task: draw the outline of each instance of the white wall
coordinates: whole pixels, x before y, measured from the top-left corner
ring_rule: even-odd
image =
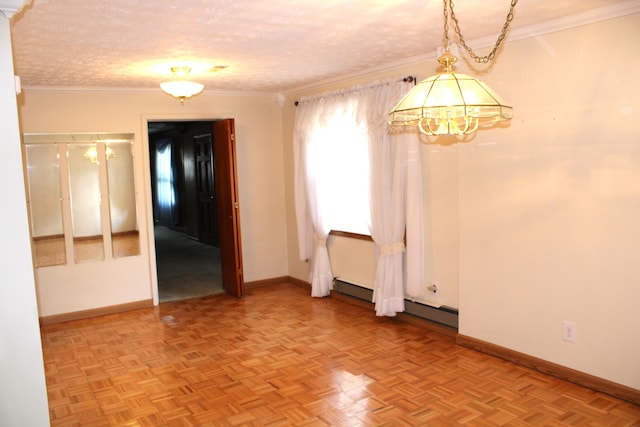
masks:
[[[20,101],[20,112],[24,133],[119,132],[135,133],[134,153],[135,185],[138,196],[137,203],[141,242],[141,255],[86,264],[39,268],[37,272],[37,285],[41,315],[45,316],[149,299],[153,296],[152,282],[155,274],[155,262],[149,225],[151,221],[151,205],[146,128],[147,120],[177,120],[234,118],[236,127],[237,157],[244,273],[245,282],[287,276],[287,256],[282,157],[281,109],[272,96],[231,96],[205,92],[186,101],[183,105],[159,90],[140,93],[123,92],[65,93],[26,90]]]
[[[640,39],[640,13],[506,44],[489,71],[479,77],[514,106],[514,118],[508,127],[478,132],[470,142],[455,144],[451,137],[422,148],[425,194],[431,227],[425,235],[432,247],[424,262],[432,264],[432,278],[440,282],[445,304],[460,308],[459,333],[508,348],[640,390],[640,309],[640,272],[637,268],[640,251],[640,136],[635,121],[640,111],[640,87],[634,79],[640,67],[640,53],[635,42]],[[284,128],[290,275],[308,281],[308,265],[297,258],[293,187],[292,129],[295,112],[292,102],[301,96],[386,77],[413,74],[422,79],[436,72],[435,60],[287,94],[283,120]],[[358,251],[341,250],[340,270],[350,266],[362,276]],[[577,342],[573,344],[561,340],[563,320],[577,323]],[[458,72],[479,75],[459,60]]]
[[[0,112],[0,181],[9,191],[3,192],[2,208],[0,212],[0,222],[4,225],[3,236],[0,240],[0,261],[2,297],[0,303],[0,423],[9,426],[49,426],[49,420],[46,389],[30,245],[21,157],[19,127],[16,103],[9,22],[0,11]]]

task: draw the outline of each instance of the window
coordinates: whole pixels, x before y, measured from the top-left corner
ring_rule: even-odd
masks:
[[[327,229],[368,235],[370,219],[369,184],[369,155],[368,140],[365,126],[361,123],[356,123],[352,114],[344,114],[344,110],[330,114],[323,126],[317,126],[310,132],[310,141],[307,151],[307,171],[315,177],[319,203],[323,210]]]
[[[330,231],[336,230],[370,235],[380,249],[378,262],[381,267],[376,269],[376,310],[377,315],[392,315],[404,309],[403,272],[404,235],[407,216],[406,182],[410,174],[412,184],[420,181],[418,156],[419,140],[415,139],[410,145],[406,136],[391,139],[387,131],[387,113],[408,90],[408,79],[386,81],[300,100],[294,128],[294,152],[296,219],[298,230],[298,246],[300,259],[310,260],[311,296],[320,297],[329,295],[332,285],[333,275],[326,242]],[[413,209],[412,216],[421,218],[421,210]]]

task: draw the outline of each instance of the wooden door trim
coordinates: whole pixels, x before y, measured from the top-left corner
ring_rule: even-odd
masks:
[[[223,279],[223,286],[225,291],[237,297],[243,297],[245,293],[241,238],[241,234],[237,166],[235,131],[235,124],[233,119],[214,121],[213,126],[213,137],[216,191],[218,199],[217,207],[218,211],[219,231]],[[224,240],[230,240],[232,247],[223,248]],[[228,186],[221,184],[226,181],[230,182]]]

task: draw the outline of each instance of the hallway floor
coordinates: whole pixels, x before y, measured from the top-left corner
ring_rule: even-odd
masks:
[[[156,226],[154,231],[156,248],[156,260],[158,276],[158,289],[160,302],[172,301],[223,293],[220,254],[219,248],[201,243],[187,237],[186,233],[181,233],[162,226]]]

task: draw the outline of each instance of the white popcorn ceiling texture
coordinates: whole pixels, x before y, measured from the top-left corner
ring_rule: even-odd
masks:
[[[193,74],[192,79],[204,84],[208,90],[261,93],[276,93],[432,53],[442,44],[442,0],[436,0],[141,0],[34,0],[11,20],[15,70],[24,87],[137,89],[158,88],[158,84],[171,78],[168,69],[158,70],[157,65],[185,61],[229,66],[222,71]],[[498,36],[509,8],[509,0],[456,0],[455,6],[465,40]],[[512,28],[528,26],[624,1],[606,0],[519,0]],[[487,47],[477,53],[488,54]]]

